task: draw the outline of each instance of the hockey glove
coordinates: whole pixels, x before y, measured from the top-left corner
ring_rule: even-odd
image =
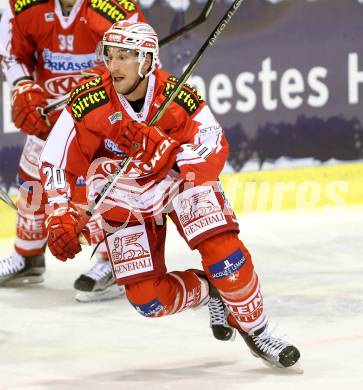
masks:
[[[179,143],[155,126],[149,126],[143,123],[132,121],[126,127],[123,131],[122,134],[117,137],[117,142],[120,148],[131,157],[142,162],[138,167],[142,174],[153,174],[157,173],[159,176],[164,177],[175,163],[176,155],[179,148]]]
[[[42,137],[43,134],[47,134],[51,128],[50,122],[47,116],[41,114],[38,110],[38,108],[42,108],[46,106],[47,102],[42,88],[32,80],[22,80],[17,83],[13,91],[11,106],[11,111],[12,119],[16,127],[23,131],[25,133],[31,135],[38,135]]]
[[[59,206],[47,219],[45,224],[48,234],[48,241],[47,239],[48,246],[52,254],[58,259],[62,261],[74,258],[75,255],[81,251],[78,231],[77,226],[81,218],[80,214],[72,205],[67,203],[67,204]],[[87,237],[87,241],[90,242],[90,235],[88,229],[82,231],[83,236]]]

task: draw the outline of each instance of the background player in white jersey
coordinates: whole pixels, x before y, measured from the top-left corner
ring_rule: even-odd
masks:
[[[42,282],[45,269],[44,255],[46,242],[46,233],[44,227],[44,202],[34,196],[34,189],[40,184],[38,170],[38,157],[50,130],[59,115],[60,110],[45,116],[40,114],[38,109],[61,97],[72,89],[81,78],[81,73],[96,65],[95,58],[96,47],[104,32],[116,21],[130,19],[136,21],[145,20],[135,0],[110,0],[106,3],[89,0],[35,0],[28,2],[11,0],[2,17],[1,24],[2,69],[12,90],[12,118],[16,126],[27,135],[26,143],[21,157],[18,178],[21,189],[18,205],[16,237],[14,252],[8,257],[0,260],[0,285],[6,286]],[[122,291],[115,284],[106,251],[101,245],[98,255],[98,260],[93,268],[75,281],[76,299],[83,301],[106,299],[119,296]],[[84,179],[78,178],[76,202],[83,203],[85,198],[85,186]],[[89,226],[92,233],[92,241],[97,242],[100,237],[100,228],[96,220],[92,220]]]
[[[238,223],[218,181],[218,177],[227,159],[228,145],[222,129],[203,99],[193,87],[185,85],[165,111],[156,127],[147,124],[177,84],[175,76],[154,67],[158,57],[158,38],[152,27],[144,23],[123,22],[114,24],[103,36],[104,59],[109,71],[78,86],[72,93],[67,105],[54,127],[41,156],[41,175],[50,205],[47,226],[49,248],[58,259],[65,261],[80,251],[79,232],[87,233],[87,229],[82,229],[82,216],[74,207],[72,201],[72,189],[77,176],[86,175],[91,200],[101,191],[114,167],[128,157],[133,159],[127,167],[126,176],[121,177],[103,200],[99,210],[104,220],[105,229],[110,233],[105,240],[118,285],[125,285],[128,300],[139,313],[150,318],[169,315],[202,305],[211,296],[222,296],[224,303],[222,312],[225,322],[220,339],[232,338],[230,329],[235,328],[246,342],[253,354],[272,366],[283,368],[295,366],[301,355],[296,347],[272,334],[269,329],[258,276],[254,269],[250,254],[238,237]],[[170,217],[189,247],[198,250],[202,258],[203,271],[193,270],[167,272],[164,256],[166,232],[166,214]]]

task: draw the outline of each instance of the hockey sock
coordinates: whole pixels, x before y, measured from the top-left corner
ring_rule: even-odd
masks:
[[[194,273],[190,271],[174,272],[168,273],[161,277],[139,282],[129,284],[125,286],[127,296],[130,302],[140,314],[149,317],[158,317],[173,314],[199,305],[208,295],[208,285],[206,280],[202,280]]]
[[[255,273],[251,257],[248,251],[240,240],[235,232],[226,232],[210,238],[199,245],[198,249],[202,256],[203,267],[209,279],[219,291],[225,303],[228,307],[231,313],[228,318],[230,325],[245,331],[249,331],[259,327],[265,323],[264,307],[257,274]]]
[[[21,188],[19,199],[17,203],[18,210],[17,215],[15,249],[17,253],[25,257],[36,256],[44,253],[44,246],[46,242],[46,232],[44,226],[45,217],[44,205],[38,205],[38,207],[31,207],[32,194]]]

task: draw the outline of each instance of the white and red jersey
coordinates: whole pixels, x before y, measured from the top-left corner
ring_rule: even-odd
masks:
[[[41,173],[46,176],[44,187],[51,203],[59,201],[60,193],[53,190],[62,190],[62,174],[56,173],[57,168],[65,172],[68,181],[78,176],[87,177],[89,196],[94,197],[104,185],[108,174],[112,173],[114,164],[121,161],[126,157],[114,140],[116,134],[123,131],[130,120],[148,123],[177,83],[177,78],[162,70],[157,70],[148,77],[148,85],[143,110],[137,114],[123,95],[118,94],[114,89],[111,76],[109,72],[81,84],[72,92],[66,108],[55,125],[42,152],[41,159],[43,166],[48,165],[47,169]],[[130,211],[143,214],[144,219],[161,212],[185,178],[199,184],[217,180],[227,158],[228,146],[223,130],[202,98],[193,87],[185,85],[157,124],[160,129],[179,142],[181,147],[176,160],[177,168],[171,170],[166,177],[151,176],[147,178],[131,179],[136,171],[138,162],[134,161],[127,179],[120,180],[104,202],[103,218],[115,221],[125,221],[129,216]],[[49,165],[53,166],[55,170],[50,169]]]
[[[5,76],[10,86],[17,80],[26,77],[32,77],[43,88],[48,99],[58,98],[71,91],[79,81],[81,72],[86,70],[96,65],[96,46],[102,38],[104,32],[115,22],[127,19],[134,21],[146,21],[135,0],[77,0],[68,17],[63,15],[59,0],[10,0],[10,5],[4,13],[1,23],[1,42],[3,59],[2,63]]]

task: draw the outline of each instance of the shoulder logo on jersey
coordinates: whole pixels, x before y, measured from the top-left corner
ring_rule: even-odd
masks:
[[[117,3],[124,9],[128,12],[134,12],[136,9],[137,8],[135,3],[136,3],[135,1],[125,0],[116,0]]]
[[[16,0],[13,7],[14,11],[15,14],[19,14],[25,10],[33,6],[44,3],[46,3],[50,0]]]
[[[112,23],[118,22],[124,20],[128,18],[128,13],[132,13],[136,10],[136,6],[134,2],[126,0],[116,0],[112,1],[108,0],[90,0],[89,7]]]
[[[75,119],[80,122],[84,116],[96,108],[108,103],[110,100],[107,94],[105,89],[103,87],[84,93],[77,97],[71,105],[71,110]]]
[[[196,89],[192,86],[188,84],[184,84],[184,85],[177,96],[174,100],[177,104],[181,106],[188,114],[192,115],[200,106],[204,101],[201,96]],[[167,81],[164,89],[163,94],[166,97],[170,95],[175,87],[178,81],[177,77],[170,76]]]
[[[99,86],[101,83],[102,85],[102,78],[99,76],[83,84],[78,87],[73,91],[68,99],[67,104],[70,105],[75,98],[82,93],[90,89]]]

